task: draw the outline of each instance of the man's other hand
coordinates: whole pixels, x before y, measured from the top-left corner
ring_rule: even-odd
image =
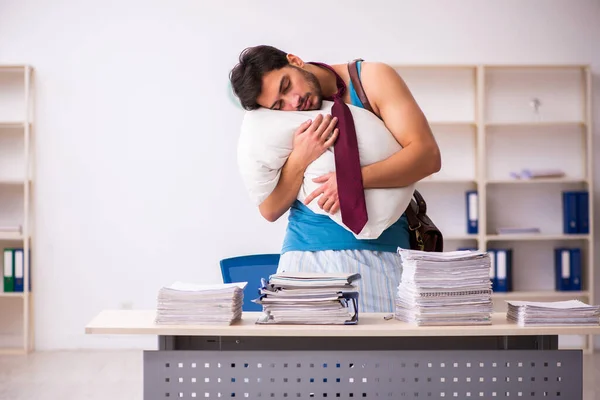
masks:
[[[335,214],[339,209],[339,203],[337,183],[335,171],[313,179],[313,182],[317,183],[321,183],[323,184],[308,195],[303,204],[307,205],[321,194],[321,196],[318,202],[319,207],[330,214]]]

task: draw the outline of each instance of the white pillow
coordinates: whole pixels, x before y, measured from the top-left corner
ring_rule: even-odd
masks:
[[[262,108],[246,112],[242,121],[241,132],[238,142],[238,166],[245,186],[253,202],[258,206],[273,191],[277,184],[281,170],[291,151],[294,133],[301,124],[309,119],[314,119],[319,114],[330,114],[333,102],[324,100],[321,109],[308,111],[279,111]],[[366,189],[365,194],[368,216],[368,222],[360,233],[354,236],[360,239],[376,239],[386,229],[400,218],[410,201],[414,190],[414,184],[401,188]],[[365,109],[349,105],[356,129],[361,165],[368,165],[387,158],[402,148],[381,120]],[[322,183],[314,183],[312,179],[335,170],[333,147],[326,151],[306,169],[302,186],[297,197],[302,202],[311,192],[319,187]],[[318,197],[307,206],[316,213],[328,215],[336,222],[351,232],[342,222],[340,210],[332,215],[319,208]]]

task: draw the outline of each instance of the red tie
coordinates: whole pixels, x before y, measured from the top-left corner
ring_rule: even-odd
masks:
[[[325,99],[334,101],[331,111],[331,115],[338,118],[337,126],[339,130],[338,137],[334,145],[334,151],[337,183],[342,221],[355,235],[360,233],[367,221],[367,213],[359,154],[355,127],[352,115],[349,108],[342,98],[346,90],[346,86],[342,78],[327,64],[312,62],[310,63],[321,66],[330,70],[335,74],[338,91],[332,98]]]

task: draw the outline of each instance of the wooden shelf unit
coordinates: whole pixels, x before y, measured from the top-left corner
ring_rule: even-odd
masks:
[[[594,304],[594,205],[592,122],[591,103],[592,83],[590,66],[584,65],[394,65],[424,112],[442,152],[442,170],[416,184],[428,204],[428,213],[445,235],[445,251],[471,247],[486,250],[500,247],[513,249],[513,291],[506,293],[496,292],[493,296],[495,310],[506,311],[506,300],[553,301],[577,299]],[[558,247],[580,247],[582,251],[582,291],[555,291],[553,248]],[[587,190],[589,194],[589,234],[563,234],[561,192],[565,190]],[[476,190],[478,194],[478,233],[467,234],[466,190]],[[539,179],[514,179],[510,174],[525,169],[543,169],[560,168],[565,172],[564,177]],[[497,227],[539,227],[540,234],[498,234]],[[587,352],[593,349],[593,336],[585,336],[582,346]]]
[[[34,350],[33,315],[34,309],[32,291],[36,288],[32,283],[31,251],[33,235],[33,212],[32,199],[33,167],[34,69],[28,65],[0,65],[0,246],[2,250],[2,269],[4,279],[4,249],[15,248],[23,249],[23,292],[6,292],[3,278],[0,284],[0,312],[2,319],[0,326],[0,354],[26,354]]]

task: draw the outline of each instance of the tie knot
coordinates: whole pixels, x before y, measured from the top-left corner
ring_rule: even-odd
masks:
[[[344,82],[341,78],[342,77],[337,76],[336,82],[338,90],[337,93],[335,93],[333,97],[341,99],[345,93],[346,89],[346,86]]]

